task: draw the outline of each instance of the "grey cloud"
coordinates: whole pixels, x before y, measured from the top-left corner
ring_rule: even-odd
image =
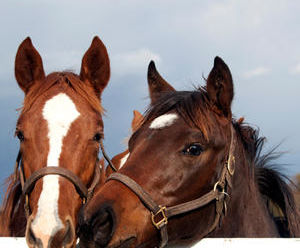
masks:
[[[1,180],[11,172],[18,146],[12,135],[16,118],[15,108],[20,107],[23,96],[14,79],[14,59],[17,48],[23,39],[29,35],[42,57],[46,71],[72,69],[79,72],[82,56],[89,46],[94,35],[98,35],[106,45],[111,59],[112,74],[110,83],[103,93],[103,104],[107,111],[105,122],[105,144],[111,156],[125,148],[119,143],[128,135],[133,109],[144,111],[149,101],[146,80],[147,60],[154,58],[162,75],[179,90],[192,89],[192,84],[201,85],[205,84],[201,76],[207,76],[212,66],[214,56],[219,55],[228,63],[233,75],[236,93],[233,105],[235,116],[245,116],[247,122],[257,125],[268,138],[271,147],[286,138],[282,149],[292,151],[292,155],[284,155],[284,163],[296,164],[286,171],[291,175],[300,171],[300,148],[298,142],[300,135],[298,129],[300,125],[299,111],[300,101],[299,95],[300,87],[298,74],[290,74],[289,68],[296,69],[299,63],[300,51],[299,41],[300,31],[298,27],[300,3],[296,1],[257,1],[234,0],[224,1],[202,1],[158,0],[145,2],[136,0],[124,1],[77,1],[38,1],[34,0],[26,1],[11,0],[0,2],[0,25],[2,33],[0,55],[0,98],[1,114],[4,118],[1,124],[1,130],[6,130],[1,133]],[[261,66],[271,70],[261,76],[245,78],[243,74]],[[144,56],[148,51],[151,56]]]

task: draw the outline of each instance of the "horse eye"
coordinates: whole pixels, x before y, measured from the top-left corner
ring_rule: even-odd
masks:
[[[96,133],[93,138],[94,141],[100,142],[101,138],[102,140],[103,135],[100,133]]]
[[[17,130],[16,135],[20,141],[21,142],[23,142],[25,138],[23,132],[22,131],[18,131]]]
[[[192,144],[190,145],[182,152],[186,155],[199,156],[202,152],[203,151],[202,147],[198,144]]]

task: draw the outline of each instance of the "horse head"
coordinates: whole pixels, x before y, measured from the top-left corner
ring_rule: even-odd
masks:
[[[103,110],[100,97],[109,80],[110,74],[110,68],[108,55],[105,46],[99,38],[95,37],[82,59],[80,75],[69,72],[55,72],[45,76],[45,74],[41,57],[29,38],[25,39],[19,47],[15,62],[15,75],[19,86],[25,94],[24,105],[17,122],[16,135],[20,141],[20,154],[19,158],[20,168],[19,174],[23,192],[25,196],[25,204],[27,216],[26,239],[29,247],[74,247],[76,239],[77,214],[80,208],[86,201],[99,179],[99,168],[98,155],[100,142],[103,137],[103,123],[102,118]]]
[[[149,89],[160,89],[161,93],[150,94],[151,104],[145,115],[142,123],[132,135],[128,143],[128,157],[118,172],[110,175],[106,182],[85,207],[82,213],[82,243],[88,247],[164,247],[168,244],[183,246],[190,245],[204,237],[278,237],[279,233],[267,207],[265,199],[271,196],[265,190],[275,185],[282,197],[280,209],[293,209],[291,202],[292,196],[285,192],[284,182],[275,173],[271,173],[275,183],[265,183],[270,180],[255,169],[256,155],[260,153],[262,139],[257,137],[257,132],[250,127],[243,125],[242,120],[236,121],[232,118],[231,104],[234,96],[232,76],[228,67],[221,58],[215,57],[214,65],[206,81],[206,86],[193,91],[176,91],[159,75],[153,63],[150,63],[148,71]],[[296,223],[296,213],[289,219]],[[289,216],[287,210],[283,216]],[[263,172],[270,172],[265,167]]]

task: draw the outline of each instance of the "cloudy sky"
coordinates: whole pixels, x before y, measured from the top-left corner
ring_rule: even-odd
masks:
[[[99,36],[106,45],[110,56],[112,73],[110,82],[103,94],[103,104],[107,111],[105,121],[105,144],[107,151],[111,156],[124,150],[123,140],[129,133],[133,108],[143,112],[149,102],[146,79],[146,72],[149,61],[153,59],[162,75],[178,90],[190,90],[195,85],[204,85],[203,77],[208,75],[216,55],[222,57],[231,69],[234,80],[235,92],[233,111],[236,117],[244,116],[248,123],[260,128],[262,135],[268,137],[267,149],[283,141],[280,150],[288,152],[279,161],[289,165],[282,170],[291,176],[300,172],[300,117],[299,113],[300,101],[300,2],[296,1],[253,0],[249,1],[240,0],[200,1],[159,0],[155,1],[125,0],[104,1],[80,0],[53,0],[49,1],[33,0],[10,0],[0,2],[0,28],[1,32],[0,61],[0,104],[1,118],[0,141],[0,182],[12,172],[18,148],[18,142],[13,136],[18,113],[16,109],[22,106],[23,95],[14,78],[14,60],[17,49],[22,40],[29,36],[42,56],[46,72],[69,69],[79,72],[82,57],[95,35]]]

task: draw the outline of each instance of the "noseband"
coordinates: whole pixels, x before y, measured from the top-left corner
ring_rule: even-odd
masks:
[[[77,192],[82,200],[82,204],[84,204],[90,200],[93,195],[94,190],[100,179],[100,175],[102,167],[97,158],[93,175],[93,180],[88,188],[76,174],[66,168],[54,166],[50,166],[44,167],[33,172],[29,178],[25,179],[25,175],[23,166],[22,161],[22,156],[21,151],[19,151],[16,162],[15,169],[15,178],[20,178],[21,187],[22,189],[22,193],[25,197],[25,202],[24,206],[27,219],[31,213],[29,202],[29,197],[37,181],[47,175],[57,175],[61,176],[65,178],[73,184]],[[102,140],[101,139],[100,144],[101,151],[104,157],[114,172],[116,169],[111,162],[105,152]]]
[[[148,208],[151,213],[151,220],[154,226],[159,230],[161,239],[159,247],[162,248],[166,246],[168,242],[168,234],[167,229],[168,219],[174,216],[181,215],[200,208],[214,201],[216,205],[216,215],[213,224],[201,235],[201,239],[203,238],[216,229],[220,222],[222,216],[226,214],[227,207],[226,204],[226,199],[228,186],[232,188],[232,179],[235,169],[235,161],[234,152],[236,144],[236,140],[233,127],[231,124],[231,141],[227,160],[224,165],[219,180],[215,184],[212,190],[207,193],[200,198],[170,207],[158,205],[146,191],[130,177],[120,173],[114,173],[106,180],[115,180],[121,182],[137,195],[143,204]]]

